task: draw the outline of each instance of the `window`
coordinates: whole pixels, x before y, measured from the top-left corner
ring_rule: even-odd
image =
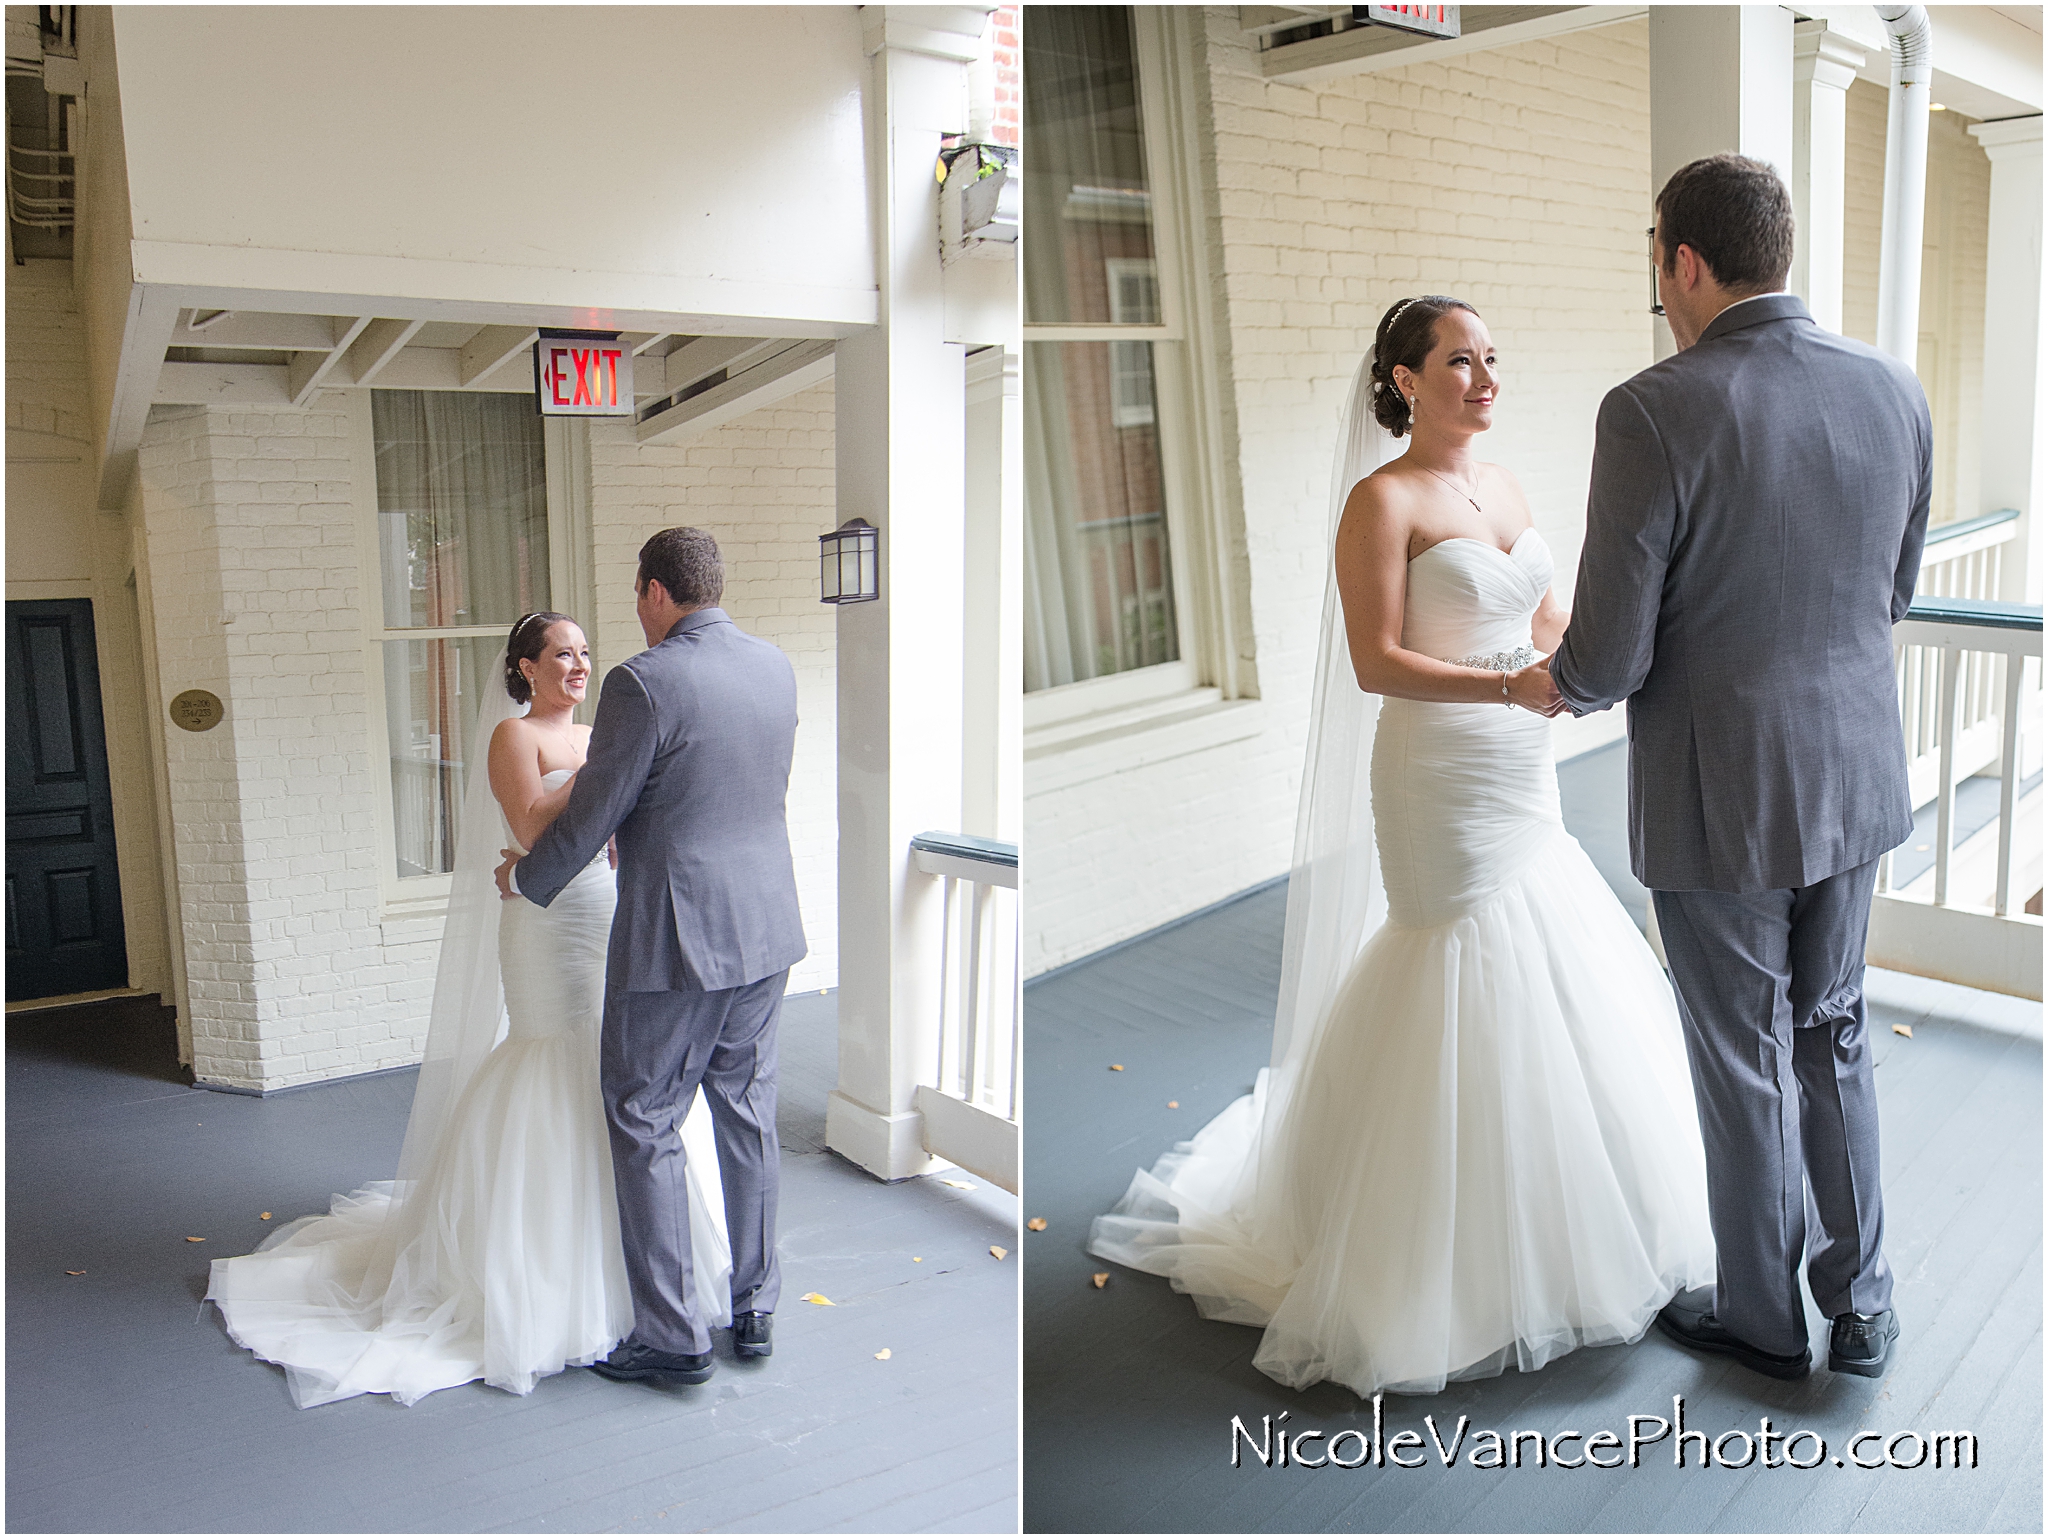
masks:
[[[1036,691],[1179,662],[1183,656],[1169,477],[1161,438],[1173,425],[1161,406],[1159,370],[1181,341],[1159,280],[1160,220],[1156,218],[1134,17],[1129,7],[1034,8],[1025,15],[1025,130],[1033,164],[1024,184],[1031,239],[1024,252],[1026,496],[1025,689]]]
[[[485,690],[503,686],[485,675],[516,618],[551,605],[547,483],[541,421],[526,394],[375,390],[367,413],[375,463],[375,549],[379,603],[369,617],[372,645],[381,673],[391,792],[392,877],[425,898],[453,864],[453,842],[469,766],[487,745],[468,742]]]

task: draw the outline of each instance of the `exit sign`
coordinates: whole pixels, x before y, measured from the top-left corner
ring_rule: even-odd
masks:
[[[1353,17],[1355,22],[1370,23],[1437,38],[1456,38],[1460,36],[1460,7],[1455,5],[1353,5]]]
[[[632,350],[614,333],[542,332],[535,346],[536,391],[541,415],[631,417],[635,414],[632,378]]]

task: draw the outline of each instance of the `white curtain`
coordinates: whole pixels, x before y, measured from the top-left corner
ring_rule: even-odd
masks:
[[[479,711],[480,690],[499,686],[488,675],[488,658],[502,647],[504,632],[524,613],[549,607],[545,466],[540,422],[529,399],[521,395],[417,391],[374,391],[372,401],[379,503],[380,569],[386,631],[496,627],[495,636],[386,640],[384,659],[398,875],[408,877],[452,870],[455,819],[466,767],[484,746],[467,741]]]

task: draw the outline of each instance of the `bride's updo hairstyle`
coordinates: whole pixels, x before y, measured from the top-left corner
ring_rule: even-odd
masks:
[[[1370,376],[1372,410],[1376,422],[1396,438],[1406,435],[1412,424],[1410,407],[1394,381],[1392,371],[1397,365],[1419,373],[1433,344],[1436,319],[1456,309],[1478,314],[1473,307],[1461,300],[1441,295],[1425,295],[1401,300],[1388,310],[1379,324],[1374,343]]]
[[[555,623],[566,621],[574,623],[572,617],[554,612],[533,612],[524,616],[513,625],[506,644],[505,689],[511,699],[522,705],[530,703],[532,695],[531,686],[521,671],[520,662],[527,660],[537,660],[546,643],[547,634]]]

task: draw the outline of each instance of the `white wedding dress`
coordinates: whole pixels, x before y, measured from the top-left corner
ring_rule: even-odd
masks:
[[[1576,1346],[1636,1340],[1672,1294],[1715,1277],[1700,1135],[1673,992],[1642,937],[1562,821],[1548,720],[1522,709],[1385,699],[1369,759],[1371,801],[1388,917],[1344,972],[1305,1051],[1136,1178],[1115,1211],[1097,1220],[1089,1248],[1102,1257],[1166,1276],[1212,1317],[1265,1327],[1255,1366],[1290,1387],[1332,1379],[1358,1391],[1436,1392],[1449,1380],[1538,1367]],[[1469,662],[1529,645],[1531,618],[1553,576],[1548,548],[1532,528],[1508,552],[1476,539],[1447,539],[1409,562],[1402,647],[1447,660]]]
[[[255,1254],[213,1261],[209,1291],[236,1343],[284,1367],[295,1402],[304,1408],[365,1393],[387,1393],[406,1405],[433,1391],[477,1379],[523,1395],[543,1376],[600,1358],[631,1331],[634,1314],[623,1258],[598,1060],[607,945],[616,898],[615,877],[602,853],[545,908],[521,899],[504,904],[498,950],[506,1007],[503,1035],[464,1088],[416,1182],[377,1182],[334,1200],[331,1212],[285,1224]],[[695,1292],[711,1324],[730,1324],[730,1255],[712,1126],[701,1094],[683,1124]],[[568,770],[542,777],[545,790],[561,785]]]

